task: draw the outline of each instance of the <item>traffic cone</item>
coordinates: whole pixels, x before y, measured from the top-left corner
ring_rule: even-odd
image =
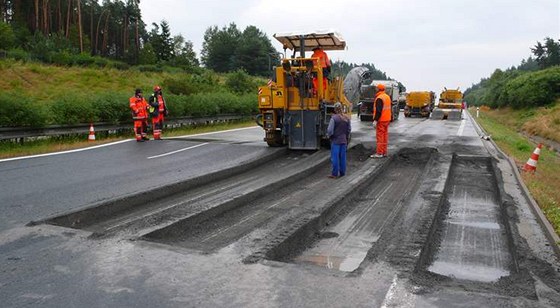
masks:
[[[533,172],[536,171],[537,162],[539,158],[540,153],[542,146],[542,144],[538,144],[537,148],[534,151],[531,155],[527,162],[523,168],[523,171],[529,171]]]
[[[96,137],[95,139],[95,133],[94,129],[93,124],[90,124],[89,134],[88,139],[88,141],[95,141]]]

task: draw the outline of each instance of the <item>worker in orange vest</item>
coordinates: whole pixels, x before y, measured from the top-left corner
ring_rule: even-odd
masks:
[[[378,84],[377,87],[378,92],[376,94],[374,99],[373,114],[373,123],[377,122],[376,129],[376,142],[377,144],[376,153],[369,156],[372,158],[380,158],[387,157],[388,135],[388,130],[389,124],[391,120],[391,114],[392,110],[391,105],[391,99],[385,92],[385,86],[382,84]]]
[[[331,69],[332,64],[325,51],[320,47],[316,47],[312,49],[313,51],[312,58],[318,58],[318,63],[321,68],[322,68],[323,72],[323,89],[327,89],[327,79],[329,76]],[[314,78],[313,81],[314,88],[317,89],[318,84],[317,79],[318,78]]]
[[[168,112],[165,100],[163,96],[161,87],[156,85],[154,88],[154,92],[149,99],[150,113],[152,117],[153,130],[154,140],[160,140],[163,128],[164,116],[168,116]]]
[[[142,95],[142,89],[136,89],[133,97],[129,98],[129,106],[132,111],[132,115],[134,123],[134,130],[137,142],[142,142],[149,139],[147,136],[148,115],[147,110],[147,103],[145,99]]]

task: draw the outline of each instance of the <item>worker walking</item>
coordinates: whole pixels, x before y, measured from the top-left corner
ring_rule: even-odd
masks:
[[[161,87],[156,85],[154,88],[154,92],[149,99],[150,112],[152,119],[153,131],[153,135],[155,140],[160,140],[163,128],[164,116],[168,116],[168,112],[165,100],[163,96]]]
[[[148,104],[142,94],[142,89],[136,89],[133,97],[129,98],[129,106],[132,111],[132,115],[134,123],[134,130],[137,143],[138,142],[142,142],[149,139],[147,136],[147,131],[148,117],[147,108]]]
[[[332,170],[331,175],[327,176],[330,178],[335,178],[344,176],[346,172],[346,157],[347,147],[350,135],[351,129],[350,119],[342,113],[342,104],[338,101],[334,106],[334,113],[331,118],[327,129],[327,133],[331,142],[331,156]]]
[[[372,158],[380,158],[387,157],[388,137],[388,131],[389,125],[391,118],[391,99],[385,92],[385,86],[382,84],[378,84],[377,87],[378,91],[374,98],[373,119],[374,125],[377,121],[376,128],[376,140],[377,144],[376,153],[369,156]]]

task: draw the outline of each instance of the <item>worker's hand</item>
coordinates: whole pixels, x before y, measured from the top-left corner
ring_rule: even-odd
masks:
[[[372,121],[372,124],[375,128],[376,124],[376,121],[374,121],[376,120]]]

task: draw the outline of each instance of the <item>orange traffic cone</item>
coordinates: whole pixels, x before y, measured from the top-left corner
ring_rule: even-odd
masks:
[[[94,129],[93,124],[90,124],[89,134],[88,139],[88,141],[95,141],[96,137],[95,139],[95,133]]]
[[[529,171],[533,172],[536,171],[537,162],[539,158],[540,153],[542,146],[542,144],[538,144],[537,148],[534,151],[531,155],[527,162],[523,168],[523,171]]]

